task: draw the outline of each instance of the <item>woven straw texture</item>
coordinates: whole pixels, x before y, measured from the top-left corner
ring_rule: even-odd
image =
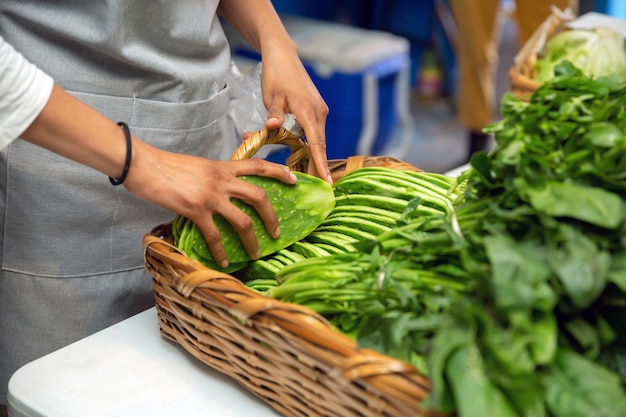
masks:
[[[282,128],[278,129],[263,129],[253,134],[242,143],[232,156],[231,160],[238,160],[250,158],[256,154],[263,146],[276,144],[285,145],[290,148],[290,154],[286,159],[285,164],[291,170],[301,172],[307,172],[310,154],[307,144],[301,139],[293,135],[287,130]],[[420,169],[410,164],[393,157],[385,156],[367,156],[357,155],[344,159],[329,160],[328,164],[333,180],[337,180],[347,173],[359,168],[370,166],[382,166],[394,169],[417,171],[421,171]]]
[[[233,379],[285,416],[390,417],[434,415],[418,410],[429,390],[429,381],[409,364],[369,350],[359,349],[354,341],[334,330],[322,316],[304,307],[279,301],[262,295],[248,288],[233,276],[210,269],[188,257],[174,246],[170,222],[156,227],[144,237],[145,268],[152,274],[160,329],[166,338],[179,344],[201,362]],[[232,159],[249,158],[264,144],[273,143],[288,144],[292,149],[291,168],[303,171],[308,163],[307,144],[281,128],[274,131],[263,130],[248,138],[235,154]],[[379,165],[414,170],[418,169],[394,158],[378,157],[355,157],[330,162],[331,171],[338,176],[357,167]]]
[[[515,57],[513,66],[509,69],[509,75],[511,82],[511,92],[523,100],[527,100],[532,94],[541,84],[536,80],[535,67],[538,58],[543,51],[546,43],[549,39],[566,28],[568,23],[573,20],[575,16],[571,8],[563,11],[553,7],[553,12],[544,21],[541,26],[537,29]]]
[[[186,256],[169,243],[172,231],[165,225],[154,229],[144,240],[146,268],[152,273],[161,332],[169,339],[177,343],[203,363],[235,380],[286,416],[419,416],[418,407],[428,392],[429,382],[408,364],[370,351],[358,349],[352,340],[338,333],[319,315],[301,306],[284,303],[261,295],[246,287],[234,277],[207,268]]]

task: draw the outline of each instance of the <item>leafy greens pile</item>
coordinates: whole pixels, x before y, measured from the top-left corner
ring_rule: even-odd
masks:
[[[411,362],[427,373],[433,387],[425,407],[443,412],[455,412],[461,417],[473,417],[479,415],[557,417],[620,416],[626,413],[626,195],[626,85],[611,77],[590,79],[566,60],[555,67],[555,77],[538,88],[527,103],[507,93],[502,104],[503,119],[485,128],[497,139],[493,152],[473,155],[470,167],[457,181],[463,192],[451,213],[426,216],[410,215],[419,204],[419,197],[408,206],[399,226],[362,245],[358,252],[299,262],[280,271],[275,296],[287,295],[291,279],[300,284],[299,303],[307,305],[302,278],[308,270],[310,279],[333,281],[323,300],[312,300],[309,307],[323,309],[339,330],[354,336],[359,344]]]
[[[617,373],[624,358],[617,348],[626,312],[626,251],[624,238],[626,201],[626,86],[611,77],[590,79],[567,61],[556,67],[554,80],[538,88],[527,104],[511,95],[503,97],[503,119],[486,129],[496,137],[496,147],[490,155],[476,154],[472,160],[472,168],[460,180],[466,180],[466,193],[460,206],[481,202],[485,216],[468,231],[468,244],[460,250],[488,268],[485,274],[475,264],[464,262],[472,290],[457,298],[449,311],[452,318],[449,326],[436,334],[429,359],[429,371],[434,385],[433,402],[444,408],[452,399],[462,416],[472,416],[476,410],[501,410],[496,414],[504,416],[620,416],[626,411],[625,378]]]

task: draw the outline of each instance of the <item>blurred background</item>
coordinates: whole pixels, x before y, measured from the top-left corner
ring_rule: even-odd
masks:
[[[467,162],[469,145],[467,129],[458,121],[455,100],[458,84],[458,66],[456,48],[457,26],[449,0],[281,0],[272,0],[290,34],[298,44],[301,57],[329,108],[326,133],[329,159],[341,159],[353,155],[384,155],[396,157],[428,171],[445,172]],[[520,47],[517,26],[514,19],[515,4],[514,0],[500,0],[497,63],[494,75],[496,101],[511,87],[508,72]],[[626,0],[579,0],[577,15],[596,12],[626,19]],[[249,71],[260,58],[233,35],[231,41],[234,59],[243,72]],[[281,162],[289,151],[277,149],[267,158]]]

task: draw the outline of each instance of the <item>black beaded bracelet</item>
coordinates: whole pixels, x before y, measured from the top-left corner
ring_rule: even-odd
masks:
[[[116,123],[123,129],[125,135],[127,150],[125,163],[122,175],[117,180],[109,177],[111,184],[115,186],[122,184],[127,177],[131,161],[132,155],[132,145],[131,136],[129,128],[127,124],[123,122]]]

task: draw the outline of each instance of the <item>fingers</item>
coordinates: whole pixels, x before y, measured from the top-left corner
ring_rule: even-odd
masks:
[[[333,182],[328,166],[326,153],[325,128],[326,120],[328,109],[320,96],[319,100],[315,100],[310,106],[293,106],[289,107],[295,116],[298,122],[305,132],[307,141],[310,149],[312,162],[309,166],[308,173],[323,179],[330,183]],[[281,126],[284,121],[284,110],[287,105],[285,100],[274,98],[271,102],[268,111],[268,118],[265,125],[269,128],[277,128]]]
[[[237,161],[230,161],[234,166],[233,171],[235,176],[254,175],[258,175],[275,179],[288,184],[295,184],[297,181],[297,177],[285,166],[267,161],[257,158],[248,159]]]
[[[292,113],[306,133],[306,138],[310,148],[312,161],[314,166],[310,172],[316,172],[320,178],[332,183],[332,178],[329,171],[326,154],[325,131],[326,118],[328,114],[328,107],[308,74],[297,53],[293,53],[288,50],[278,51],[272,49],[263,55],[263,70],[261,74],[261,80],[264,104],[268,110],[268,117],[265,124],[269,128],[277,128],[282,126],[285,112]]]
[[[213,216],[221,214],[227,222],[231,224],[240,238],[246,252],[251,259],[257,259],[261,256],[261,251],[253,228],[252,219],[237,207],[231,204],[231,207],[227,207],[220,213],[215,213],[204,218],[203,222],[196,222],[204,238],[208,248],[213,258],[218,265],[223,268],[227,268],[229,265],[228,255],[224,247],[222,240],[222,235],[219,229],[216,225]]]
[[[213,216],[220,215],[233,227],[240,239],[246,252],[251,259],[258,259],[261,255],[261,251],[255,231],[252,218],[232,203],[231,199],[235,198],[249,205],[259,216],[269,235],[276,238],[280,235],[278,217],[264,189],[251,184],[239,178],[223,182],[229,185],[228,191],[222,194],[219,203],[213,205],[208,216],[204,216],[201,224],[197,223],[204,237],[208,247],[214,259],[223,269],[229,265],[228,257],[223,245],[221,233],[215,223]],[[252,159],[241,161],[230,161],[236,176],[247,175],[260,175],[276,179],[291,184],[297,182],[297,177],[282,166],[265,161]]]
[[[241,200],[254,208],[261,219],[267,231],[272,237],[277,238],[280,234],[278,219],[277,215],[264,189],[256,186],[245,184],[248,189],[244,194],[237,197]],[[234,218],[233,221],[228,220],[235,228],[241,236],[245,234],[247,238],[257,240],[253,233],[251,237],[248,231],[253,229],[251,218],[240,211],[238,218]],[[247,247],[247,251],[252,257],[254,252],[254,245],[251,246],[249,251]],[[258,245],[255,247],[258,249]]]
[[[325,126],[326,115],[322,114],[298,119],[299,123],[306,133],[306,139],[309,145],[310,155],[313,163],[309,164],[308,173],[323,179],[332,184],[333,182],[329,168],[327,159],[325,134],[324,130]]]
[[[308,173],[323,179],[332,184],[333,182],[328,165],[326,150],[326,145],[324,129],[325,123],[325,114],[320,122],[319,116],[312,120],[309,118],[302,120],[301,126],[306,133],[306,138],[309,146],[311,157],[313,163],[309,165]]]
[[[214,221],[212,214],[203,218],[202,221],[198,220],[193,220],[200,230],[210,251],[213,258],[218,265],[223,268],[227,268],[229,264],[226,252],[221,241],[221,234]]]
[[[254,231],[252,219],[237,207],[229,203],[229,207],[226,207],[224,211],[220,213],[224,218],[234,229],[237,233],[243,245],[246,252],[251,259],[256,259],[260,257],[261,252],[256,235]],[[219,230],[216,228],[218,239],[213,238],[216,235],[210,232],[209,237],[213,239],[209,242],[207,239],[207,245],[217,263],[223,268],[228,267],[228,256],[223,246]]]

